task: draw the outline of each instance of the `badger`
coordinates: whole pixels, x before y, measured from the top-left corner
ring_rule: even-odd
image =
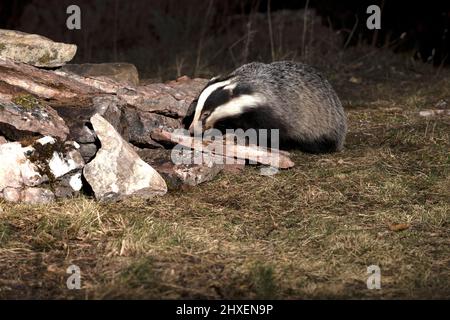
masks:
[[[343,149],[347,128],[345,112],[337,95],[327,80],[317,71],[312,67],[302,63],[285,61],[279,61],[268,64],[256,62],[243,65],[226,76],[219,76],[211,79],[189,107],[186,115],[183,119],[183,125],[192,135],[195,128],[201,128],[202,132],[214,128],[224,131],[228,129],[269,129],[279,129],[279,148],[290,149],[297,149],[310,153],[325,153],[339,151]]]

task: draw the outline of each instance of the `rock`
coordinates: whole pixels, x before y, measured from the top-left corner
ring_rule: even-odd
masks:
[[[163,164],[168,162],[172,163],[171,158],[171,150],[165,149],[157,149],[145,148],[143,149],[139,149],[138,148],[137,153],[141,158],[141,159],[152,166],[162,165]]]
[[[210,181],[216,177],[227,165],[215,163],[212,158],[204,164],[195,164],[190,161],[193,155],[193,151],[185,150],[182,156],[186,161],[182,161],[180,158],[174,163],[171,158],[172,150],[162,149],[144,149],[138,152],[142,159],[148,163],[158,171],[162,175],[169,187],[169,189],[176,189],[184,185],[194,186],[204,182]]]
[[[21,201],[26,202],[24,203],[39,204],[48,203],[54,201],[55,197],[53,193],[49,190],[41,188],[25,188],[22,192],[21,197]]]
[[[57,137],[63,140],[67,138],[69,130],[64,121],[55,110],[45,104],[42,100],[38,99],[31,95],[21,95],[16,97],[11,101],[0,100],[0,133],[10,140],[19,140],[27,136],[40,135],[47,135]]]
[[[0,136],[0,145],[4,144],[8,142],[3,136]]]
[[[184,185],[195,186],[205,182],[211,181],[223,170],[223,165],[175,165],[171,170],[175,175]]]
[[[95,136],[89,125],[89,120],[94,114],[99,113],[127,140],[139,146],[154,147],[162,146],[150,138],[149,131],[155,128],[174,129],[181,127],[181,120],[184,116],[189,106],[207,82],[205,79],[191,79],[183,77],[165,84],[157,83],[144,86],[137,86],[122,84],[108,78],[98,78],[84,77],[71,72],[58,70],[54,71],[39,69],[26,64],[0,58],[0,100],[10,102],[20,96],[33,96],[38,104],[43,101],[56,111],[64,121],[70,132],[67,139],[81,143],[95,143]]]
[[[173,81],[166,84],[160,83],[156,83],[143,86],[134,86],[121,84],[108,78],[88,78],[69,72],[55,70],[52,75],[40,73],[46,77],[44,83],[39,82],[40,86],[35,86],[36,78],[18,81],[17,77],[10,77],[7,83],[22,87],[24,81],[27,85],[27,90],[35,92],[38,96],[63,98],[67,97],[71,98],[73,97],[67,89],[71,88],[72,95],[80,91],[84,94],[91,93],[97,94],[101,93],[114,95],[129,105],[144,112],[154,113],[177,119],[184,117],[191,103],[209,80],[203,79],[190,79],[185,77],[177,81]],[[62,78],[66,82],[56,90],[42,90],[42,86],[46,88],[53,85],[49,80],[54,77],[60,83]],[[0,60],[0,66],[4,65],[8,68],[14,68],[14,75],[22,72],[23,66],[11,65]],[[29,89],[31,86],[33,90]]]
[[[96,136],[94,131],[87,127],[86,123],[82,123],[76,124],[75,122],[73,127],[72,125],[71,136],[71,138],[75,141],[81,144],[90,144],[95,142],[96,140]]]
[[[80,169],[85,165],[81,155],[78,150],[80,147],[77,143],[71,142],[63,142],[48,136],[38,140],[30,146],[25,149],[27,159],[35,165],[41,173],[46,175],[49,180],[56,179],[74,170]]]
[[[10,59],[15,61],[29,64],[38,67],[58,67],[73,59],[77,50],[77,46],[72,44],[67,44],[55,42],[40,35],[30,34],[12,30],[0,30],[0,57]]]
[[[93,105],[95,109],[95,113],[101,115],[106,120],[117,130],[119,130],[121,124],[122,110],[126,105],[125,103],[115,96],[100,96],[93,98]]]
[[[18,188],[8,187],[6,188],[4,188],[2,194],[3,199],[10,202],[20,202],[22,197],[22,190]]]
[[[169,190],[179,189],[184,183],[180,178],[174,171],[174,165],[170,158],[171,150],[165,149],[141,149],[137,151],[137,152],[140,157],[147,163],[157,170],[161,175],[164,179],[167,185]]]
[[[81,144],[88,143],[94,143],[96,140],[96,135],[89,125],[90,118],[97,113],[101,115],[109,122],[110,122],[117,131],[121,132],[123,131],[121,122],[122,110],[126,104],[117,97],[110,95],[100,95],[90,98],[88,102],[85,101],[83,106],[78,107],[73,105],[54,105],[53,107],[64,120],[69,128],[70,132],[68,139],[75,141]]]
[[[54,193],[57,198],[69,198],[78,195],[81,190],[83,186],[81,177],[82,173],[81,170],[74,173],[69,174],[65,175],[59,179],[54,183],[53,189]]]
[[[6,201],[13,202],[22,202],[32,204],[44,204],[49,203],[55,200],[55,195],[50,190],[46,189],[33,187],[19,188],[18,189],[9,187],[3,190],[3,197]]]
[[[156,83],[138,87],[131,90],[127,87],[116,91],[118,96],[129,104],[144,112],[155,113],[173,118],[180,119],[184,117],[191,103],[202,90],[208,81],[204,79],[191,79],[184,77],[176,81],[172,81],[166,84],[160,83]]]
[[[213,180],[223,169],[223,165],[214,164],[204,165],[198,165],[192,164],[194,165],[175,165],[173,169],[176,175],[180,178],[183,183],[191,186],[195,186],[201,183]]]
[[[28,186],[35,186],[43,182],[44,180],[38,172],[36,166],[25,157],[26,152],[25,148],[23,148],[19,142],[0,145],[0,157],[2,160],[0,163],[0,191],[8,187],[16,188],[20,188],[25,185]]]
[[[97,152],[98,148],[96,144],[92,143],[87,143],[89,144],[80,144],[80,148],[79,151],[83,158],[85,162],[86,163],[90,162],[95,156]]]
[[[96,138],[88,121],[94,114],[99,113],[128,141],[140,147],[162,147],[160,143],[155,142],[150,136],[150,132],[156,128],[164,129],[170,131],[181,127],[181,120],[184,116],[189,106],[207,82],[205,79],[191,79],[183,77],[165,84],[157,83],[144,86],[134,86],[119,83],[108,78],[87,78],[61,69],[54,71],[39,69],[29,65],[0,58],[0,100],[10,103],[19,96],[34,97],[36,104],[48,104],[64,121],[69,133],[66,139],[83,144],[97,143]],[[34,135],[27,131],[20,132],[20,137]],[[45,132],[41,134],[57,136],[56,132]],[[86,154],[84,159],[88,159],[92,155]],[[59,131],[67,133],[67,129]],[[89,145],[90,151],[94,149]]]
[[[0,163],[0,192],[3,192],[3,196],[6,200],[39,202],[43,199],[52,199],[50,193],[41,190],[29,189],[29,187],[36,187],[46,182],[50,187],[57,185],[56,181],[68,173],[81,169],[85,164],[77,149],[78,145],[68,142],[63,142],[48,136],[43,138],[25,143],[13,142],[0,145],[0,157],[2,160]]]
[[[86,64],[68,64],[62,67],[61,71],[67,72],[71,72],[84,77],[97,78],[108,78],[120,83],[128,85],[137,86],[139,83],[139,77],[137,69],[133,64],[127,63],[108,63],[92,64],[88,63]]]
[[[156,170],[142,160],[133,149],[120,135],[111,124],[106,121],[101,115],[97,114],[91,118],[91,123],[97,136],[101,143],[101,147],[94,159],[84,167],[83,173],[86,180],[92,188],[97,199],[103,200],[119,198],[133,195],[147,198],[156,195],[164,195],[167,191],[167,186],[164,180]]]
[[[81,144],[94,143],[96,140],[95,132],[88,125],[90,118],[97,113],[104,117],[122,136],[126,141],[131,143],[140,147],[161,147],[162,145],[154,141],[150,136],[150,132],[156,128],[161,128],[167,130],[173,130],[181,127],[181,123],[180,119],[176,119],[152,112],[147,112],[129,105],[118,97],[110,95],[101,95],[93,98],[90,106],[78,108],[71,106],[53,106],[65,121],[70,129],[70,133],[68,139],[75,141]],[[88,150],[83,147],[82,154]],[[90,156],[93,154],[87,154],[85,158]],[[90,146],[90,150],[92,151],[94,147]]]
[[[136,146],[149,148],[162,147],[162,145],[151,138],[151,132],[156,128],[161,128],[167,130],[173,130],[181,127],[181,120],[175,119],[158,114],[144,111],[130,107],[126,107],[123,111],[122,126],[123,130],[122,135],[125,139]]]
[[[80,171],[71,176],[70,175],[69,184],[74,191],[81,191],[82,187],[83,187],[82,176],[82,172]]]
[[[82,102],[88,100],[93,95],[102,94],[103,91],[81,82],[70,78],[64,75],[58,75],[56,71],[52,71],[38,68],[27,64],[13,61],[13,60],[0,58],[0,77],[2,81],[0,84],[0,95],[15,96],[19,94],[31,94],[42,99],[47,99],[52,103],[77,106],[83,106]]]

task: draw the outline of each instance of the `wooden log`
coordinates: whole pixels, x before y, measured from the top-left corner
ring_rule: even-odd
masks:
[[[151,136],[154,140],[161,141],[171,142],[175,144],[179,144],[192,149],[200,151],[204,153],[211,153],[217,155],[228,157],[232,157],[240,159],[246,159],[274,167],[284,169],[294,167],[294,162],[289,157],[289,153],[282,151],[260,147],[255,145],[239,145],[232,143],[227,139],[220,141],[212,141],[202,140],[188,136],[169,132],[159,129],[154,129]]]

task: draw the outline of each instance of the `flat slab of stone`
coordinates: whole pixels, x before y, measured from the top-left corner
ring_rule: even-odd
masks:
[[[8,30],[0,29],[0,58],[6,58],[18,62],[26,63],[38,67],[59,67],[72,60],[75,55],[77,50],[77,46],[73,44],[68,44],[55,42],[45,37],[39,35],[26,33],[13,30]]]
[[[137,68],[133,64],[129,63],[105,63],[93,64],[87,63],[85,64],[67,64],[61,68],[61,71],[67,72],[71,72],[84,77],[99,78],[108,78],[113,80],[119,83],[123,83],[129,85],[135,86],[139,85],[139,76]]]
[[[19,140],[27,136],[39,134],[52,136],[65,140],[69,133],[69,129],[66,125],[64,120],[60,117],[56,111],[47,105],[42,100],[30,95],[20,95],[13,98],[12,101],[4,101],[0,98],[0,133],[11,140]]]

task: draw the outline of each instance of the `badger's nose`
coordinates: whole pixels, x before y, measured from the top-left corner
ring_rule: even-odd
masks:
[[[189,130],[190,135],[193,136],[195,133],[202,132],[202,126],[200,121],[196,121],[198,122],[194,122],[190,125]]]

